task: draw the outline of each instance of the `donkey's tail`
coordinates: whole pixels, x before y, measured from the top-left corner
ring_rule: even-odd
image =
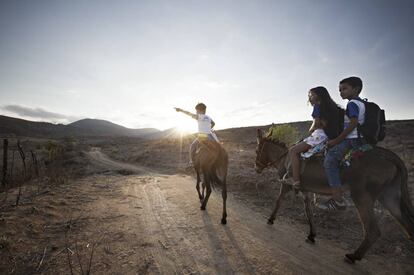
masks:
[[[410,195],[407,182],[408,182],[408,174],[406,166],[400,158],[399,157],[396,163],[400,173],[401,177],[401,196],[400,207],[403,220],[407,221],[407,226],[409,230],[408,234],[413,242],[414,240],[414,208],[412,204],[410,199]]]
[[[400,207],[402,222],[407,231],[410,238],[414,241],[414,208],[411,202],[410,198],[410,194],[408,188],[408,174],[407,169],[404,163],[398,155],[391,151],[383,148],[378,147],[376,148],[381,149],[382,153],[387,156],[385,157],[389,160],[397,167],[398,173],[395,178],[399,180],[400,186],[401,196],[400,203]]]
[[[219,186],[222,188],[226,183],[227,174],[228,166],[228,155],[226,151],[220,145],[220,152],[211,172],[211,176],[212,182],[211,180],[212,185],[211,185],[213,189],[214,189]]]

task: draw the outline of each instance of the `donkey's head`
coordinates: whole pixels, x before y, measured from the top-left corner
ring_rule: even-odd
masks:
[[[268,148],[269,142],[270,142],[267,137],[263,137],[263,132],[261,129],[257,129],[257,143],[256,152],[255,169],[257,173],[261,173],[262,172],[265,167],[266,169],[268,162],[269,164]]]
[[[261,129],[257,129],[257,143],[256,152],[255,169],[257,173],[260,173],[267,167],[277,164],[282,157],[285,156],[288,150],[285,145],[277,142],[273,141],[269,138],[272,134],[271,131],[268,136],[264,137]]]

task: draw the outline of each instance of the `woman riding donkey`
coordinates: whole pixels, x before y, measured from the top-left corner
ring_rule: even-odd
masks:
[[[227,153],[222,146],[221,146],[217,137],[212,129],[216,123],[208,116],[206,114],[206,105],[202,103],[199,103],[195,106],[196,114],[175,107],[176,112],[181,112],[197,120],[198,124],[198,131],[196,139],[191,143],[189,155],[190,159],[189,166],[194,168],[197,174],[197,179],[196,188],[201,204],[201,210],[205,210],[212,188],[216,184],[221,186],[222,190],[223,205],[222,224],[226,224],[226,219],[227,215],[226,210],[226,202],[227,196],[226,181],[228,165],[228,157]],[[202,173],[204,178],[203,183],[203,189],[200,193],[200,184],[201,180],[200,173]],[[206,189],[206,194],[204,198],[204,189]]]
[[[311,135],[290,148],[289,152],[289,156],[291,160],[292,174],[292,178],[287,179],[286,183],[292,184],[294,188],[300,188],[300,164],[301,160],[300,157],[301,153],[308,152],[311,148],[315,151],[319,151],[323,149],[328,139],[334,139],[339,135],[341,126],[340,127],[340,122],[343,117],[343,110],[333,101],[325,87],[319,86],[314,88],[313,88],[308,92],[309,102],[313,107],[312,118],[313,116],[313,122],[309,130]]]

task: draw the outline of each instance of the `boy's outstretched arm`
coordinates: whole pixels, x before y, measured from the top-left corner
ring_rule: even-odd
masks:
[[[173,108],[178,112],[181,112],[191,117],[192,117],[192,118],[197,120],[198,119],[197,115],[190,112],[184,110],[180,108],[175,108],[177,107]]]

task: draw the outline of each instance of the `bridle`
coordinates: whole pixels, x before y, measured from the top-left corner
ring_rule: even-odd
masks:
[[[261,159],[262,151],[263,153],[264,144],[262,144],[259,154],[257,156],[256,160],[256,164],[258,164],[262,170],[270,166],[272,166],[276,163],[280,161],[289,151],[288,148],[285,153],[284,153],[275,160],[274,161],[270,161],[266,163],[261,162],[259,159]],[[273,142],[271,140],[265,139],[265,141],[269,142]]]

